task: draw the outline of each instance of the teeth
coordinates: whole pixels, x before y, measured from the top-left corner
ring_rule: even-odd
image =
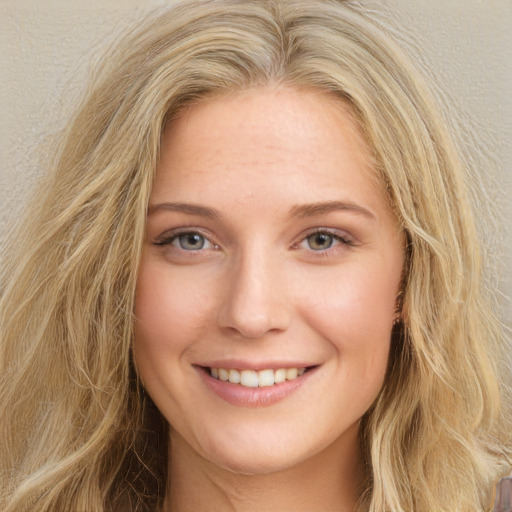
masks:
[[[285,382],[286,380],[290,381],[302,376],[305,372],[306,368],[283,368],[275,370],[271,369],[267,369],[258,371],[250,370],[243,370],[219,368],[210,368],[210,375],[213,377],[222,381],[228,381],[234,384],[239,384],[246,387],[266,387]]]
[[[297,378],[298,374],[298,369],[296,368],[290,368],[286,370],[286,376],[287,380],[293,380]]]
[[[250,370],[243,370],[241,373],[241,377],[240,384],[247,387],[258,387],[259,384],[257,372]]]
[[[274,379],[275,383],[281,383],[286,381],[286,370],[284,369],[279,369],[274,372]],[[213,368],[212,371],[214,370]]]
[[[274,384],[275,380],[274,374],[274,370],[270,369],[266,370],[263,370],[258,372],[258,383],[260,387],[269,386],[275,385]]]
[[[239,371],[235,369],[231,369],[230,371],[229,369],[229,382],[237,384],[240,383],[241,379],[241,375]]]

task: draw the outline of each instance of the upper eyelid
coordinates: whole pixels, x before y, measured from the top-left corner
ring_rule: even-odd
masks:
[[[308,255],[308,257],[320,258],[331,257],[354,247],[357,246],[357,241],[349,233],[335,229],[323,228],[317,228],[311,230],[300,236],[298,240],[291,245],[291,250],[305,251]],[[334,238],[334,243],[328,248],[316,250],[310,247],[305,247],[304,244],[307,244],[307,238],[316,234],[326,234]]]
[[[178,237],[182,235],[189,234],[198,234],[203,237],[210,242],[214,246],[219,245],[214,242],[211,236],[203,232],[201,229],[192,227],[181,227],[178,228],[167,230],[157,236],[153,238],[153,243],[157,245],[163,245],[172,241]]]
[[[314,228],[301,235],[299,242],[300,242],[306,239],[310,236],[317,234],[327,234],[337,239],[342,240],[349,242],[355,242],[354,238],[351,234],[346,231],[333,228],[319,227],[321,228]]]

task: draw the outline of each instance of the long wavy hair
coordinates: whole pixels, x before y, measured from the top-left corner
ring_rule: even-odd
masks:
[[[366,489],[361,498],[361,510],[376,512],[478,511],[489,504],[492,482],[511,469],[510,424],[501,399],[504,388],[498,376],[496,357],[505,346],[506,336],[490,306],[489,293],[483,280],[478,240],[464,182],[468,172],[425,84],[389,35],[352,2],[321,0],[190,0],[156,12],[118,43],[95,73],[84,100],[64,133],[49,175],[9,247],[1,275],[0,424],[0,508],[6,512],[90,512],[153,511],[163,502],[167,463],[167,425],[137,381],[131,355],[134,295],[148,202],[158,158],[162,129],[187,106],[214,96],[255,87],[278,85],[327,91],[351,107],[372,151],[373,166],[383,183],[408,239],[401,308],[403,320],[394,328],[388,372],[383,389],[361,422],[360,440],[367,471]]]

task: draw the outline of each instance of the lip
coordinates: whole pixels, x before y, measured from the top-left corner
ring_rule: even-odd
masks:
[[[251,388],[213,378],[209,374],[206,367],[201,366],[195,366],[203,382],[209,390],[225,401],[234,406],[254,408],[270,406],[286,398],[290,395],[294,393],[306,384],[317,370],[318,366],[309,366],[307,371],[302,375],[293,380],[270,386]],[[223,361],[221,365],[217,366],[212,363],[212,367],[216,367],[244,369],[255,369],[255,366],[244,366],[240,365],[226,366],[228,361]],[[269,369],[290,368],[296,367],[288,363],[285,365],[277,365],[261,366],[261,369]],[[234,361],[229,361],[230,364]]]
[[[239,359],[223,359],[221,360],[214,360],[198,363],[195,366],[206,368],[221,368],[243,370],[252,370],[256,371],[268,369],[277,370],[282,368],[286,369],[291,368],[310,368],[318,366],[316,363],[306,363],[303,361],[275,360],[269,361],[251,362]]]

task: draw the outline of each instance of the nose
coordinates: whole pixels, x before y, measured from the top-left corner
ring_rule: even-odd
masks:
[[[224,285],[226,287],[218,317],[218,323],[221,328],[236,333],[245,339],[256,339],[261,338],[270,333],[276,333],[286,330],[290,324],[291,318],[290,303],[288,299],[285,277],[278,262],[269,260],[261,255],[252,257],[241,257],[239,261],[230,268],[229,276]]]

